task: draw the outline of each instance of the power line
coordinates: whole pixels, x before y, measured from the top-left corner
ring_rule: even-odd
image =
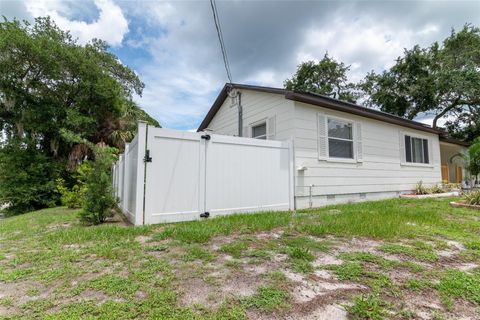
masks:
[[[230,83],[232,83],[232,78],[228,59],[222,32],[215,0],[210,0],[211,7],[215,24],[216,29],[221,49],[223,59],[226,72]]]

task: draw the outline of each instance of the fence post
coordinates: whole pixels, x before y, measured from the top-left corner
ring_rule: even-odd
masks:
[[[147,123],[139,120],[138,127],[138,154],[136,155],[137,159],[136,193],[135,197],[136,201],[136,205],[134,209],[134,216],[135,214],[134,223],[136,225],[141,225],[146,224],[148,220],[145,216],[144,207],[144,197],[146,172],[146,168],[147,162],[144,162],[144,157],[146,152],[147,146]]]
[[[124,162],[125,156],[125,154],[121,154],[119,158],[119,183],[118,192],[117,196],[119,200],[119,206],[123,213],[124,210],[123,205],[123,196],[125,172],[125,165],[124,167],[125,161]]]
[[[293,211],[293,210],[297,209],[295,207],[295,167],[294,150],[294,146],[293,139],[289,139],[288,141],[288,145],[289,167],[289,209]]]
[[[125,145],[124,156],[124,185],[122,199],[122,203],[124,211],[128,213],[128,209],[129,205],[128,204],[129,200],[130,184],[131,173],[129,169],[129,153],[130,143],[126,143]]]

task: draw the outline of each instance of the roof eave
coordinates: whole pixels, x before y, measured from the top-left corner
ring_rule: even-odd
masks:
[[[417,123],[413,121],[400,118],[395,116],[391,116],[385,113],[376,112],[375,110],[366,108],[337,100],[325,98],[297,92],[287,91],[284,97],[287,99],[314,105],[338,111],[344,112],[393,124],[414,129],[436,134],[441,134],[442,131]]]

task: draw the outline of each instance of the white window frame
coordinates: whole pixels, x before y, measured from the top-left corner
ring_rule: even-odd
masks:
[[[401,162],[402,167],[403,166],[407,166],[428,167],[433,167],[433,158],[432,141],[429,136],[419,134],[406,131],[404,131],[401,136],[402,136],[403,141],[406,141],[405,140],[405,136],[408,136],[412,138],[423,139],[427,140],[428,148],[428,152],[429,162],[427,163],[407,162],[406,158],[406,154],[407,148],[404,142],[404,146],[403,149],[404,154],[403,156],[405,160]],[[410,146],[411,156],[412,161],[413,159],[413,153],[412,146]],[[423,141],[422,144],[422,159],[424,154],[423,145]]]
[[[326,115],[325,118],[326,134],[327,150],[326,148],[327,156],[327,161],[353,163],[357,162],[356,141],[355,125],[355,121],[348,119],[334,116]],[[334,157],[330,156],[329,148],[330,138],[328,130],[328,123],[329,119],[333,120],[347,123],[351,125],[352,135],[352,139],[347,139],[332,137],[333,139],[352,142],[353,158],[348,158]]]
[[[256,139],[262,140],[264,139],[260,139],[257,137],[263,137],[263,135],[261,136],[253,137],[254,127],[259,127],[257,126],[265,125],[265,138],[264,140],[268,140],[268,123],[267,118],[265,118],[250,124],[250,137]]]

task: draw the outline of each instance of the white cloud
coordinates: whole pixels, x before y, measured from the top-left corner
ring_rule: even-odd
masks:
[[[62,30],[69,30],[73,36],[78,38],[81,43],[85,43],[89,41],[93,38],[98,38],[104,40],[112,46],[121,46],[124,36],[128,31],[128,23],[120,7],[110,0],[95,0],[94,2],[99,11],[98,19],[91,23],[88,23],[84,21],[72,20],[66,17],[64,13],[70,11],[65,2],[55,1],[49,1],[31,0],[26,3],[26,10],[34,17],[43,16],[50,16]]]

